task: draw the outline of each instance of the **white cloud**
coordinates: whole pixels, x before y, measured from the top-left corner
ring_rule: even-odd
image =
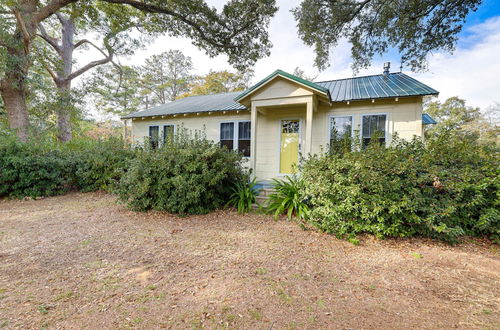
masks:
[[[406,72],[417,79],[440,91],[440,100],[456,95],[467,100],[468,104],[484,108],[496,101],[500,101],[500,15],[482,23],[469,27],[461,40],[462,47],[458,47],[454,54],[442,53],[437,53],[430,57],[428,72],[415,74]],[[290,10],[299,4],[301,0],[278,0],[279,10],[271,21],[270,30],[270,38],[274,45],[271,51],[271,56],[260,60],[256,65],[254,83],[276,70],[280,69],[291,72],[298,66],[309,75],[318,75],[318,80],[325,80],[351,77],[353,73],[350,67],[350,49],[347,43],[343,42],[332,51],[331,67],[325,71],[320,73],[313,67],[314,53],[312,49],[304,45],[298,36],[295,20]],[[134,64],[142,64],[146,57],[171,49],[180,49],[187,55],[191,56],[198,74],[206,73],[211,69],[215,70],[232,69],[228,64],[226,56],[219,56],[211,58],[191,44],[190,40],[183,38],[160,37],[146,49],[138,52],[133,57],[126,59],[121,59],[121,63]],[[388,55],[374,60],[372,67],[361,71],[358,75],[376,74],[382,72],[382,63],[387,60],[392,60],[392,71],[399,70],[399,60]],[[224,2],[220,0],[207,1],[220,9]]]
[[[484,108],[500,100],[500,16],[496,16],[483,23],[469,27],[470,34],[467,38],[468,47],[458,48],[452,55],[439,53],[432,56],[429,62],[430,72],[412,75],[417,79],[440,91],[440,100],[456,95],[467,100],[467,104]]]

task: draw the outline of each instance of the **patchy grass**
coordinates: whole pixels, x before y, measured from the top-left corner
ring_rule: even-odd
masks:
[[[410,255],[416,259],[421,259],[423,258],[422,254],[415,252],[411,252]]]
[[[181,218],[158,212],[136,213],[116,204],[113,196],[100,193],[76,193],[40,200],[0,201],[0,328],[249,328],[276,329],[321,328],[327,324],[332,328],[379,328],[388,325],[393,328],[497,328],[500,305],[500,250],[498,246],[481,239],[468,239],[466,243],[456,246],[420,239],[390,240],[379,241],[369,236],[358,238],[355,245],[312,230],[304,231],[294,223],[275,220],[264,214],[240,215],[227,211]]]

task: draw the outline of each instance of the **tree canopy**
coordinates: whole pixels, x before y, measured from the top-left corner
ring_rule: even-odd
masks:
[[[292,10],[297,22],[299,36],[305,44],[314,48],[316,55],[315,64],[321,71],[329,66],[331,48],[335,47],[344,38],[348,40],[351,45],[352,65],[354,70],[368,67],[376,54],[383,54],[391,48],[395,48],[400,53],[402,62],[415,71],[426,69],[426,58],[431,52],[441,50],[449,52],[453,51],[457,41],[458,36],[469,13],[477,9],[483,0],[399,0],[395,1],[379,0],[303,0],[300,5]]]
[[[86,96],[85,99],[88,107],[96,110],[101,113],[116,115],[121,116],[149,107],[146,101],[145,93],[141,86],[140,72],[134,67],[122,65],[120,68],[110,65],[106,65],[96,69],[93,75],[86,83],[84,87]]]
[[[253,76],[253,71],[249,70],[242,72],[232,72],[225,70],[221,71],[210,71],[207,75],[196,77],[190,87],[190,91],[180,96],[183,97],[195,95],[199,95],[223,93],[238,91],[242,91],[250,87],[250,81]]]
[[[226,55],[230,64],[241,70],[252,66],[258,59],[269,55],[271,44],[267,30],[270,19],[277,10],[274,0],[229,0],[220,11],[201,0],[186,1],[182,0],[150,0],[146,2],[136,0],[0,0],[0,91],[8,117],[10,128],[15,131],[21,140],[27,140],[29,126],[28,107],[26,99],[27,89],[26,79],[32,66],[33,44],[40,32],[46,41],[56,42],[43,33],[43,24],[52,17],[66,13],[71,9],[78,8],[78,13],[85,13],[84,26],[90,30],[97,30],[103,26],[95,23],[102,17],[113,18],[106,26],[113,30],[131,23],[143,33],[150,35],[166,34],[176,37],[185,37],[191,39],[192,43],[212,57],[222,54]],[[133,17],[141,17],[134,23]]]
[[[145,61],[141,68],[141,85],[145,90],[146,96],[150,96],[149,102],[151,105],[162,104],[175,100],[179,95],[188,92],[190,84],[193,78],[191,71],[193,70],[193,64],[191,58],[185,55],[179,50],[170,50],[157,55],[153,55]]]
[[[494,106],[482,113],[478,107],[473,107],[466,105],[466,101],[456,96],[449,98],[442,103],[438,100],[432,101],[427,101],[423,110],[436,120],[437,124],[430,126],[426,131],[426,136],[428,137],[449,132],[457,132],[461,134],[469,135],[473,136],[481,141],[498,141],[500,127],[500,123],[490,114],[500,110]]]

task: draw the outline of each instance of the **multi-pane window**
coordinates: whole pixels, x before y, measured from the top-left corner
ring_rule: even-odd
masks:
[[[363,146],[367,146],[371,141],[374,136],[378,139],[379,143],[384,144],[386,141],[386,127],[387,115],[363,115],[362,118],[362,140]]]
[[[220,128],[220,139],[221,147],[225,147],[230,150],[234,150],[234,122],[228,122],[226,123],[221,123]]]
[[[249,157],[250,155],[250,150],[251,130],[250,121],[246,121],[244,122],[239,122],[238,125],[238,151],[242,153],[244,157]]]
[[[170,124],[168,125],[164,125],[163,128],[163,142],[164,144],[172,142],[174,137],[174,125]]]
[[[149,126],[149,138],[150,144],[152,149],[157,149],[158,145],[159,137],[159,126]]]
[[[282,123],[282,133],[299,133],[299,121],[297,120],[283,120]]]
[[[330,117],[330,143],[333,140],[338,140],[346,138],[352,138],[352,116],[339,116],[335,117]]]
[[[221,147],[225,147],[224,146],[230,150],[237,150],[242,153],[245,157],[249,157],[250,155],[251,126],[250,121],[240,121],[238,122],[225,122],[220,124],[220,141]]]
[[[330,129],[330,152],[334,153],[337,152],[342,152],[351,150],[352,144],[351,145],[352,131],[352,116],[337,116],[333,117],[330,117],[330,123],[329,121]]]

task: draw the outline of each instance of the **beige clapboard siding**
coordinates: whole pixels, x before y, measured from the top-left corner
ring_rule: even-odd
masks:
[[[414,136],[422,136],[422,105],[421,96],[412,98],[399,98],[398,102],[394,99],[369,101],[354,101],[349,103],[336,103],[332,105],[320,103],[313,115],[312,136],[312,152],[317,153],[326,149],[329,141],[328,132],[329,134],[328,124],[330,115],[349,115],[353,116],[354,129],[361,129],[361,118],[362,114],[386,113],[388,117],[388,143],[390,143],[393,134],[397,132],[401,138],[410,139]],[[283,106],[265,109],[257,116],[256,168],[255,173],[259,180],[264,180],[277,177],[279,172],[280,125],[282,119],[297,119],[301,120],[300,144],[304,146],[306,105]],[[208,139],[219,141],[220,123],[226,121],[250,120],[250,111],[240,111],[240,113],[232,112],[214,112],[210,115],[204,113],[173,117],[149,119],[137,119],[132,122],[132,137],[134,142],[142,142],[149,133],[149,125],[160,125],[160,135],[163,125],[168,124],[182,125],[189,130],[204,130]],[[266,88],[259,94],[254,95],[255,101],[267,100],[274,95],[282,98],[285,94],[294,98],[307,97],[312,93],[299,87],[294,90],[289,88],[289,84],[278,80],[271,85],[272,93],[268,93]]]
[[[260,100],[273,99],[277,98],[288,97],[295,97],[312,95],[313,93],[309,90],[295,84],[291,83],[287,80],[279,77],[273,81],[267,84],[252,94],[251,95],[251,101]]]
[[[169,116],[165,118],[157,117],[155,119],[145,118],[144,120],[140,119],[136,119],[132,121],[132,141],[135,143],[142,143],[145,137],[149,137],[149,126],[156,125],[160,126],[160,134],[162,134],[163,125],[173,124],[178,126],[183,125],[184,128],[192,131],[199,130],[205,132],[207,138],[215,141],[219,141],[220,133],[219,131],[221,122],[225,121],[242,120],[250,120],[250,111],[240,111],[237,115],[236,112],[228,112],[224,114],[221,112],[214,112],[210,115],[200,113],[200,115],[193,114],[186,116],[181,115],[175,117]]]

